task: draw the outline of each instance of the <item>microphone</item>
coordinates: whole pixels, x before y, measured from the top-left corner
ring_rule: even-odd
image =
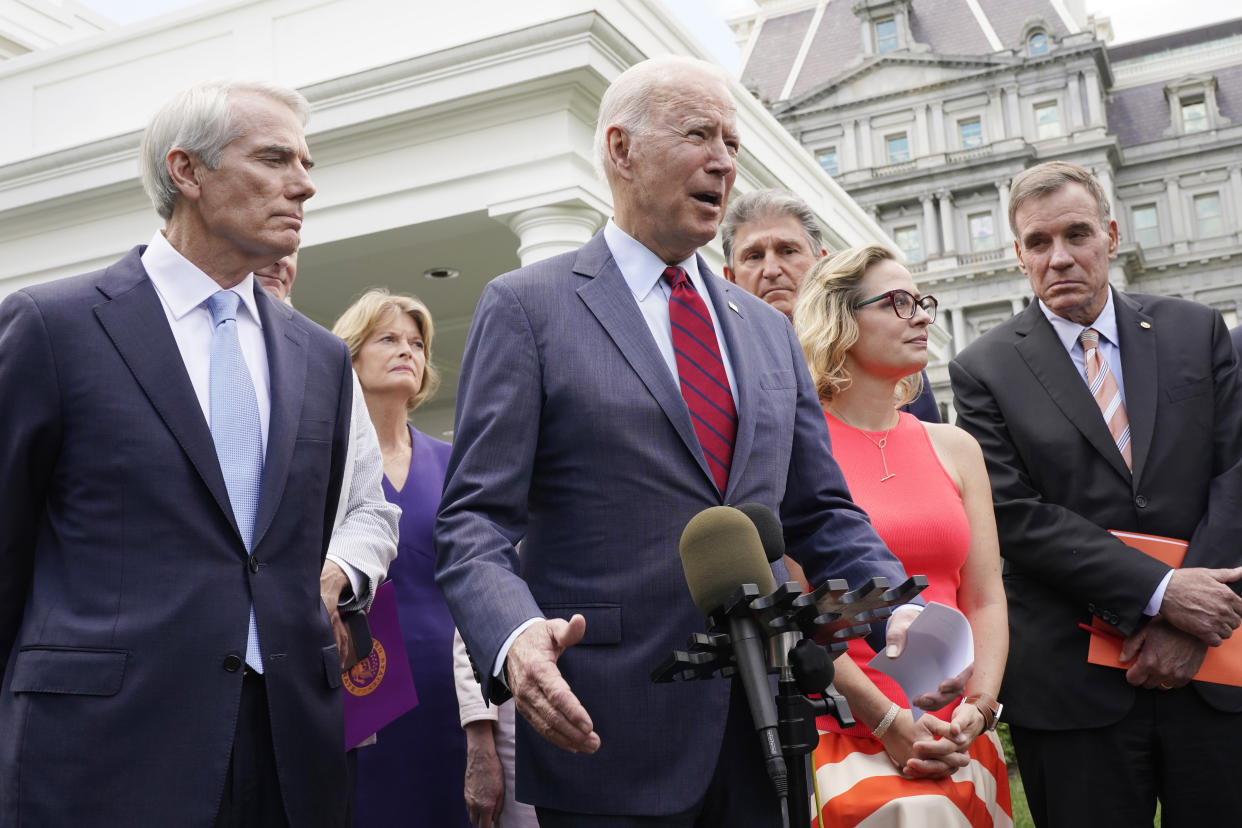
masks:
[[[761,594],[769,594],[776,588],[759,533],[751,519],[737,508],[718,506],[702,511],[689,521],[682,533],[679,550],[687,583],[694,603],[705,616],[719,613],[743,584],[755,584]],[[788,796],[788,774],[779,739],[777,712],[767,677],[768,670],[762,634],[747,605],[727,615],[728,631],[736,662],[736,670],[745,691],[755,728],[759,736],[765,766],[783,802]]]
[[[748,517],[754,525],[760,538],[764,552],[769,563],[777,563],[785,554],[785,543],[782,525],[772,510],[760,503],[750,502],[735,507]]]

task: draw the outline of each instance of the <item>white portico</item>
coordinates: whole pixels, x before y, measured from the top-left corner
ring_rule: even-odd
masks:
[[[430,305],[436,321],[435,360],[445,376],[440,394],[415,415],[419,428],[440,437],[450,429],[459,362],[469,321],[483,284],[502,271],[579,246],[596,231],[611,211],[609,191],[592,169],[592,135],[600,95],[614,76],[644,57],[672,53],[706,57],[706,52],[656,0],[560,0],[532,5],[483,0],[460,3],[408,3],[397,0],[213,0],[153,20],[94,33],[0,61],[0,296],[27,285],[104,266],[149,237],[160,224],[138,181],[137,153],[141,130],[155,107],[176,90],[206,79],[227,76],[269,79],[300,89],[314,110],[308,132],[318,193],[308,204],[295,300],[300,309],[328,327],[355,296],[372,285],[416,294]],[[783,185],[810,201],[829,230],[829,247],[885,239],[883,233],[749,93],[735,84],[743,146],[737,190]],[[428,271],[456,272],[453,278],[425,278]],[[711,265],[719,267],[719,252],[708,251]]]

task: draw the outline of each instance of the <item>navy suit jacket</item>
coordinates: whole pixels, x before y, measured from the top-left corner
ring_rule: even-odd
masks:
[[[352,390],[349,355],[342,342],[255,286],[271,377],[270,429],[251,561],[246,558],[210,433],[154,287],[141,265],[141,246],[107,269],[18,291],[0,306],[0,635],[0,826],[212,826],[221,798],[238,714],[249,605],[253,601],[262,643],[275,753],[287,813],[292,825],[344,825],[345,816],[343,732],[338,654],[317,587],[347,445]]]
[[[683,398],[601,233],[582,248],[498,277],[483,292],[469,335],[458,394],[455,438],[437,527],[438,581],[480,671],[488,674],[506,637],[527,618],[586,616],[586,638],[563,654],[558,665],[592,718],[603,745],[595,755],[569,754],[543,740],[523,721],[518,728],[517,793],[523,801],[570,812],[665,814],[686,810],[703,796],[719,755],[732,683],[721,679],[653,685],[650,672],[706,623],[690,599],[678,553],[679,535],[693,515],[711,506],[759,501],[782,517],[790,554],[802,563],[812,583],[839,576],[855,585],[876,574],[899,584],[905,574],[853,502],[830,451],[824,416],[791,326],[783,315],[699,265],[721,324],[738,387],[738,433],[724,500],[714,486]],[[484,675],[485,692],[495,701],[507,695],[502,683]],[[780,564],[776,581],[788,580]],[[521,562],[514,550],[523,541]]]
[[[1087,664],[1088,635],[1076,626],[1096,615],[1131,635],[1149,620],[1142,612],[1168,568],[1119,542],[1107,530],[1125,530],[1189,540],[1185,566],[1229,567],[1242,563],[1242,393],[1233,349],[1221,315],[1208,307],[1178,299],[1113,291],[1127,409],[1131,429],[1133,472],[1126,466],[1083,379],[1037,303],[988,332],[949,364],[959,424],[980,442],[991,478],[1009,607],[1011,644],[1002,693],[1007,719],[1021,726],[1053,730],[1104,726],[1123,718],[1136,697],[1121,670]],[[1242,689],[1193,682],[1193,687],[1217,709],[1242,712]]]

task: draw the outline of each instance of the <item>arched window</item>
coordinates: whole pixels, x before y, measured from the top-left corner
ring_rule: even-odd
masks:
[[[1027,40],[1027,45],[1028,55],[1033,56],[1043,55],[1048,53],[1049,43],[1047,34],[1041,30],[1035,30],[1028,35]]]

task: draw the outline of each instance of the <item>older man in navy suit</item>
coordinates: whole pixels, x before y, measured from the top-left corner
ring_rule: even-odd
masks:
[[[734,101],[721,70],[697,61],[670,58],[645,61],[622,74],[603,96],[596,135],[597,156],[613,192],[615,216],[584,248],[496,278],[484,291],[470,332],[459,391],[455,440],[437,529],[438,579],[493,701],[513,693],[523,718],[518,732],[517,798],[536,804],[542,826],[771,826],[781,822],[740,686],[723,680],[653,685],[650,670],[705,622],[690,600],[677,551],[679,534],[696,512],[724,503],[760,502],[780,513],[791,554],[816,583],[830,576],[857,582],[878,574],[899,582],[905,575],[851,500],[831,454],[824,419],[792,328],[780,312],[711,273],[695,251],[714,237],[735,177],[738,146]]]
[[[251,272],[297,249],[304,204],[314,193],[303,127],[309,108],[300,94],[271,84],[200,85],[174,98],[156,114],[143,139],[143,180],[167,226],[107,269],[18,291],[0,305],[0,637],[0,823],[6,826],[239,825],[343,826],[346,804],[339,657],[319,591],[319,577],[336,511],[349,431],[352,383],[349,355],[342,342],[262,291]]]

